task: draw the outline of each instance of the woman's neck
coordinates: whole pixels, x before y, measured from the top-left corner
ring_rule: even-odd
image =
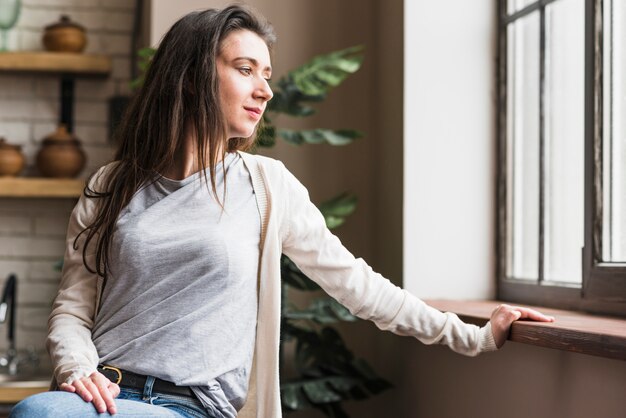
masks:
[[[185,137],[185,141],[178,148],[175,153],[174,162],[161,173],[164,177],[174,180],[182,180],[196,173],[201,170],[200,161],[198,160],[197,143],[194,136],[189,132]],[[208,151],[204,162],[208,164],[209,158]],[[218,153],[218,158],[217,162],[221,161],[221,153]]]

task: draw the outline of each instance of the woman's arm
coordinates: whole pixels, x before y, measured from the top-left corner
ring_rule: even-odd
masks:
[[[475,355],[481,352],[495,350],[503,344],[511,323],[521,315],[532,319],[550,320],[537,312],[527,309],[504,306],[495,311],[490,322],[482,328],[462,322],[454,313],[443,313],[427,305],[417,297],[402,289],[372,270],[363,259],[354,257],[326,227],[323,216],[309,198],[308,193],[302,184],[285,169],[285,196],[287,200],[284,219],[286,232],[283,242],[283,251],[309,277],[320,285],[326,292],[345,306],[356,316],[373,321],[380,328],[401,335],[413,336],[425,344],[446,344],[454,351],[467,355]]]
[[[87,222],[91,217],[94,206],[94,200],[81,196],[71,215],[68,228],[62,276],[58,293],[53,303],[52,310],[48,322],[48,335],[46,343],[54,368],[54,374],[59,385],[63,383],[69,383],[76,379],[89,375],[96,370],[99,358],[97,351],[91,339],[91,332],[93,325],[97,295],[98,276],[89,272],[84,266],[82,254],[84,242],[84,234],[78,242],[78,248],[74,250],[74,240],[85,227]],[[93,263],[93,253],[87,258]]]
[[[80,238],[76,250],[74,244],[75,239],[91,220],[95,209],[95,201],[82,195],[72,212],[68,227],[62,277],[58,293],[53,303],[52,311],[48,321],[48,333],[46,345],[54,367],[54,375],[60,389],[79,394],[86,402],[92,402],[99,412],[116,412],[115,404],[113,400],[119,393],[119,387],[96,370],[99,360],[99,356],[91,338],[98,297],[98,289],[101,279],[97,274],[90,273],[84,266],[83,259],[84,233]],[[90,187],[93,191],[105,169],[101,169],[93,178]],[[90,265],[95,267],[92,241],[87,252]]]

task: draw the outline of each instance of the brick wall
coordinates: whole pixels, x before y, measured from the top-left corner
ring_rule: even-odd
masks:
[[[22,10],[17,25],[9,33],[9,50],[42,50],[41,37],[45,26],[58,20],[61,14],[66,14],[87,29],[88,43],[86,52],[110,55],[114,69],[108,79],[77,79],[75,94],[74,132],[81,140],[88,159],[87,166],[81,176],[86,176],[111,158],[112,150],[108,136],[108,101],[112,96],[129,94],[131,32],[135,0],[22,0]],[[75,203],[73,199],[5,199],[0,199],[0,285],[10,273],[18,274],[18,295],[16,340],[19,348],[33,348],[39,352],[44,367],[50,367],[44,345],[47,318],[61,275],[54,267],[63,256],[67,223],[72,208]],[[43,137],[55,131],[59,110],[59,78],[52,76],[11,75],[0,74],[0,136],[4,136],[11,143],[21,145],[27,158],[27,168],[21,175],[35,175],[34,159]],[[7,348],[6,325],[0,325],[0,355]]]

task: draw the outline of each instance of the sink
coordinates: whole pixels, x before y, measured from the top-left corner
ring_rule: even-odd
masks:
[[[16,375],[0,374],[0,416],[6,416],[5,414],[9,412],[12,406],[28,396],[47,391],[50,385],[52,372],[46,373],[41,371],[34,373],[20,373]]]
[[[16,375],[0,374],[0,388],[16,388],[39,387],[49,387],[51,380],[51,373],[39,373],[35,374],[20,374]]]

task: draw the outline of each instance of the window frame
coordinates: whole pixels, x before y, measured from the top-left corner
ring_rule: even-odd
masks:
[[[552,285],[541,280],[542,273],[536,283],[506,277],[507,209],[506,201],[507,191],[507,139],[506,135],[507,95],[507,24],[535,11],[544,15],[546,5],[559,0],[539,0],[507,17],[507,0],[498,0],[498,57],[497,90],[498,94],[497,135],[497,183],[496,190],[497,214],[496,218],[497,288],[498,299],[505,301],[596,313],[626,316],[626,263],[606,263],[601,261],[602,247],[602,138],[603,26],[603,0],[585,0],[585,19],[584,152],[584,246],[582,250],[582,287]],[[540,22],[540,137],[540,148],[543,147],[544,110],[545,32],[544,19],[541,15]],[[540,167],[540,206],[544,206],[543,191],[543,152],[541,152]],[[539,249],[540,265],[542,265],[544,234],[540,215]]]

